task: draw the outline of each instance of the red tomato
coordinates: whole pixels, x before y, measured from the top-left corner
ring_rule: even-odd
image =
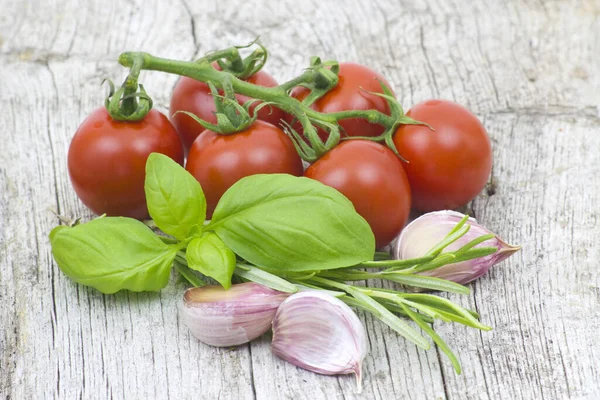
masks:
[[[211,123],[216,124],[214,99],[207,84],[187,77],[181,77],[176,85],[172,95],[170,106],[170,111],[171,119],[184,145],[186,152],[188,151],[196,137],[206,129],[190,117],[184,114],[173,115],[178,111],[188,111]],[[277,125],[284,116],[284,112],[276,107],[271,107],[267,106],[258,111],[258,119]],[[267,87],[274,87],[278,85],[274,78],[264,71],[260,71],[245,80],[256,85]],[[241,104],[242,104],[251,98],[239,94],[235,96]],[[257,104],[253,104],[251,110],[252,112]]]
[[[374,109],[389,115],[390,111],[388,103],[385,99],[367,92],[383,93],[379,80],[389,86],[389,85],[383,76],[364,66],[354,63],[340,63],[339,83],[310,107],[322,113],[328,113],[351,110],[365,110]],[[356,118],[338,121],[343,130],[341,135],[354,136],[378,136],[384,132],[384,126],[370,123],[366,120]],[[307,88],[297,87],[292,91],[291,95],[301,101],[311,92]],[[327,137],[325,131],[319,130],[320,139],[326,140]],[[292,126],[300,133],[302,132],[301,125],[297,123]],[[293,116],[286,114],[286,122],[291,123]]]
[[[290,138],[279,128],[269,123],[257,120],[247,130],[229,135],[221,135],[209,130],[204,131],[193,143],[188,156],[186,168],[200,183],[207,200],[207,217],[210,218],[219,200],[225,191],[240,179],[250,175],[265,173],[284,173],[300,176],[303,171],[303,165]]]
[[[143,120],[135,122],[122,122],[113,120],[103,106],[92,112],[79,127],[73,138],[68,151],[68,170],[72,184],[81,201],[96,214],[106,214],[110,216],[125,216],[140,219],[149,217],[144,193],[145,167],[147,157],[153,152],[163,153],[183,165],[184,154],[182,146],[175,130],[165,115],[152,109]]]
[[[453,102],[445,100],[429,100],[416,105],[406,114],[414,119],[428,123],[436,130],[432,132],[427,126],[403,125],[396,132],[393,140],[398,151],[410,163],[403,163],[412,189],[414,208],[421,211],[430,211],[448,209],[455,209],[469,202],[482,190],[490,174],[492,163],[492,153],[490,141],[485,129],[479,120],[465,108]]]
[[[378,249],[390,243],[399,233],[405,224],[409,215],[411,204],[411,192],[408,180],[398,157],[388,148],[378,143],[365,140],[351,140],[342,142],[309,167],[305,172],[305,176],[319,181],[338,190],[348,198],[354,205],[357,211],[370,225],[376,239]]]

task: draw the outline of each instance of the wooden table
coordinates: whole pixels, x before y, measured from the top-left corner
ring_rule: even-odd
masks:
[[[72,398],[341,399],[441,399],[600,399],[600,64],[600,3],[596,0],[573,1],[372,1],[156,1],[0,0],[0,398]],[[524,249],[471,286],[472,295],[448,297],[479,312],[495,329],[488,333],[438,322],[435,327],[460,356],[465,371],[458,377],[438,350],[421,351],[366,314],[359,314],[369,333],[370,352],[364,363],[364,393],[357,397],[353,377],[323,377],[282,362],[270,353],[268,336],[236,349],[211,348],[196,341],[178,321],[176,307],[184,286],[172,283],[160,293],[120,293],[109,296],[71,282],[58,270],[51,256],[47,233],[59,222],[50,210],[87,218],[91,216],[74,194],[67,175],[66,154],[71,137],[84,117],[104,101],[103,77],[120,81],[127,72],[115,62],[120,51],[143,50],[167,57],[193,60],[210,50],[248,42],[258,35],[271,52],[267,69],[282,81],[299,73],[312,55],[364,63],[385,75],[405,107],[428,98],[450,98],[466,106],[480,117],[492,138],[495,161],[490,186],[469,205],[477,219],[512,243],[522,244]],[[158,109],[166,111],[176,76],[145,72],[142,78]]]

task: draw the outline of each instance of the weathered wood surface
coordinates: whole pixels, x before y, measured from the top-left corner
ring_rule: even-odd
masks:
[[[596,1],[396,1],[232,1],[0,0],[0,393],[2,398],[76,398],[337,399],[342,398],[409,399],[600,399],[600,141],[600,3]],[[175,310],[183,288],[172,283],[159,294],[120,293],[111,297],[72,283],[58,271],[51,257],[47,234],[58,221],[50,211],[89,216],[72,191],[66,172],[66,150],[76,127],[89,112],[103,103],[102,78],[122,79],[126,72],[114,61],[122,50],[145,50],[162,56],[190,59],[214,49],[247,42],[259,34],[272,53],[267,69],[282,81],[298,73],[312,54],[364,63],[387,76],[404,106],[432,97],[452,98],[480,115],[492,138],[495,158],[492,179],[496,186],[473,201],[471,208],[479,220],[511,242],[523,244],[523,250],[474,284],[470,297],[451,296],[453,300],[476,309],[495,330],[489,333],[437,323],[439,331],[459,354],[465,371],[458,377],[437,350],[420,351],[371,318],[360,314],[369,332],[370,353],[365,361],[364,394],[356,397],[352,377],[323,377],[285,364],[270,354],[268,337],[234,350],[210,348],[194,340],[178,320]],[[165,110],[176,76],[147,72],[142,78],[159,109]]]

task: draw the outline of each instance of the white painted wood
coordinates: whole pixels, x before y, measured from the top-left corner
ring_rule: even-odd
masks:
[[[566,2],[426,1],[194,1],[168,2],[152,1],[0,0],[0,394],[2,398],[88,398],[327,399],[350,398],[385,399],[405,398],[494,399],[600,399],[600,274],[598,270],[600,226],[600,119],[599,115],[600,71],[600,4],[594,0]],[[298,369],[271,356],[268,336],[237,349],[214,349],[197,342],[179,323],[175,310],[183,287],[173,283],[159,294],[120,293],[109,297],[72,283],[59,272],[51,258],[47,234],[58,221],[49,210],[90,217],[71,189],[66,170],[66,150],[78,125],[88,113],[102,104],[104,92],[98,85],[105,76],[120,81],[127,73],[114,61],[122,50],[146,50],[161,56],[191,59],[210,50],[251,41],[257,34],[272,52],[267,69],[282,81],[298,73],[312,54],[364,63],[388,76],[401,102],[407,106],[431,97],[451,98],[480,115],[493,141],[495,193],[482,193],[470,206],[480,221],[511,242],[523,244],[523,250],[473,285],[471,297],[449,296],[461,304],[475,308],[495,330],[487,333],[439,323],[438,330],[460,356],[464,372],[458,377],[436,349],[426,352],[415,348],[370,317],[360,314],[369,332],[370,352],[365,362],[364,394],[356,397],[352,377],[325,377]],[[159,109],[165,111],[176,76],[145,72],[142,79]]]

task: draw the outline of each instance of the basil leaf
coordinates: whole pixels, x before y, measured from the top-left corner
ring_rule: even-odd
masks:
[[[141,222],[133,219],[120,217],[104,217],[70,228],[57,226],[50,234],[52,253],[60,269],[75,282],[95,288],[104,293],[111,294],[123,289],[134,291],[158,291],[168,284],[171,268],[178,246],[166,244]]]
[[[145,191],[149,213],[156,224],[162,231],[180,240],[184,240],[192,235],[196,231],[200,232],[206,216],[206,200],[200,185],[198,181],[182,167],[172,159],[160,153],[152,153],[148,158],[146,166]]]
[[[52,242],[54,238],[58,233],[59,232],[65,229],[69,229],[69,227],[64,225],[59,225],[52,229],[52,230],[49,235],[50,241]]]
[[[285,271],[323,270],[350,266],[372,259],[375,249],[375,239],[369,225],[355,210],[351,202],[338,191],[312,179],[282,174],[259,174],[246,177],[240,180],[224,193],[215,210],[212,221],[204,229],[214,230],[225,243],[238,255],[249,262],[264,268]]]
[[[219,237],[213,233],[209,233],[202,237],[193,239],[189,244],[186,253],[189,268],[197,271],[218,281],[226,290],[231,286],[231,279],[236,263],[236,257],[233,251],[227,247]]]

